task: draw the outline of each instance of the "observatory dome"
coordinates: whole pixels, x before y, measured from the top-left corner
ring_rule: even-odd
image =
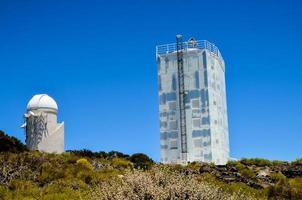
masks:
[[[27,105],[27,110],[39,109],[41,108],[52,109],[57,111],[58,109],[57,102],[56,104],[55,100],[46,94],[36,94],[38,95],[34,95]]]

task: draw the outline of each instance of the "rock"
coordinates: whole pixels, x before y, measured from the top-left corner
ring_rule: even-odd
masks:
[[[184,175],[196,174],[196,172],[194,170],[186,168],[187,169],[182,170],[182,173],[186,174]]]
[[[248,184],[249,186],[254,188],[257,189],[261,189],[264,187],[260,186],[262,185],[257,183],[253,181],[248,180],[250,181],[247,182],[247,186]]]
[[[104,168],[103,164],[97,161],[93,161],[92,164],[94,170],[96,171],[100,170]]]
[[[237,181],[237,178],[235,177],[228,176],[230,177],[223,177],[223,180],[227,182],[233,182]]]
[[[205,173],[209,173],[213,172],[213,169],[208,165],[201,165],[200,170],[199,168],[199,172],[200,174]]]
[[[270,170],[269,168],[264,168],[266,169],[263,169],[258,172],[256,177],[259,178],[261,178],[270,177],[270,173],[271,175]]]
[[[281,171],[283,175],[284,174],[287,178],[293,178],[302,176],[302,166],[297,165],[295,166],[288,167],[288,168]]]

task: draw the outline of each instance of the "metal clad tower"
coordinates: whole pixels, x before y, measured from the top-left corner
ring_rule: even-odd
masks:
[[[176,43],[156,46],[156,52],[158,71],[159,108],[160,116],[160,150],[162,163],[186,163],[194,161],[213,162],[216,164],[225,164],[229,158],[229,144],[225,80],[225,70],[224,61],[217,47],[209,42],[204,40],[197,41],[192,38],[187,42],[183,42],[178,34]]]

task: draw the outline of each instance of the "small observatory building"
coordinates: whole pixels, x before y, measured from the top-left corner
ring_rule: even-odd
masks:
[[[27,105],[27,110],[24,115],[24,119],[25,123],[21,127],[25,129],[26,137],[26,143],[27,147],[31,150],[38,150],[43,152],[52,153],[60,153],[64,152],[64,122],[60,123],[57,122],[57,118],[58,108],[57,104],[54,99],[46,94],[38,94],[33,96]]]

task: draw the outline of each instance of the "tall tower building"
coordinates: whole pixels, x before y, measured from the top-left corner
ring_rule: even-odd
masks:
[[[27,105],[27,110],[25,114],[24,113],[25,123],[21,126],[25,128],[26,138],[26,143],[27,147],[31,150],[37,150],[50,153],[60,153],[64,152],[64,122],[60,123],[57,122],[57,118],[58,108],[57,103],[51,97],[46,94],[37,94],[39,95],[34,95]]]
[[[156,51],[158,70],[159,110],[160,120],[160,151],[162,163],[186,163],[195,161],[210,162],[217,164],[226,164],[229,158],[229,145],[228,126],[225,83],[225,66],[224,61],[217,47],[208,41],[191,39],[187,42],[182,42],[182,35],[177,35],[177,43],[158,45]]]

